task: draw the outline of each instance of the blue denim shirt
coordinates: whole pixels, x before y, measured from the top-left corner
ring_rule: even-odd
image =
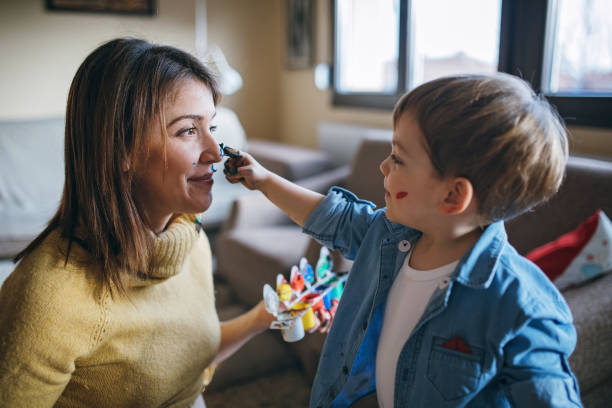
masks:
[[[399,355],[396,372],[394,407],[581,407],[578,384],[567,361],[576,344],[576,333],[569,308],[559,292],[538,267],[520,255],[508,242],[503,222],[497,222],[487,227],[476,244],[459,262],[447,286],[435,290],[425,310]],[[420,232],[388,220],[383,209],[375,210],[373,205],[338,187],[333,187],[304,225],[304,231],[328,247],[338,249],[346,257],[354,260],[331,330],[324,345],[311,395],[310,407],[347,407],[360,398],[375,391],[375,360],[387,295],[407,253],[400,250],[401,242],[407,240],[412,245],[420,238]],[[442,344],[457,336],[464,340],[471,352],[467,353],[448,349]]]

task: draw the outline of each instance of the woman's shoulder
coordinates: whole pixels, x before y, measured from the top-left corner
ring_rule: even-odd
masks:
[[[67,240],[63,239],[57,231],[53,231],[44,239],[38,247],[21,259],[14,270],[7,278],[0,292],[0,305],[12,304],[21,311],[31,309],[41,314],[64,313],[81,313],[91,308],[97,308],[98,300],[101,296],[103,287],[95,278],[96,274],[92,273],[92,268],[98,267],[89,258],[85,250],[73,242],[70,252],[70,256],[66,259]]]
[[[0,289],[0,354],[13,364],[47,364],[50,360],[35,363],[31,360],[35,355],[53,356],[53,370],[58,370],[63,373],[70,369],[77,358],[87,355],[99,344],[106,317],[102,298],[97,297],[103,293],[85,271],[83,267],[66,261],[58,245],[62,243],[58,234],[51,233],[41,244],[21,260]],[[45,366],[44,370],[51,369]]]

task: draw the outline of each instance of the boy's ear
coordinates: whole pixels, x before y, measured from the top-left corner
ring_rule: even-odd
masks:
[[[474,190],[470,181],[463,177],[457,177],[449,181],[448,188],[445,196],[439,206],[439,211],[443,214],[451,215],[452,214],[458,214],[464,212],[472,202],[474,198]]]

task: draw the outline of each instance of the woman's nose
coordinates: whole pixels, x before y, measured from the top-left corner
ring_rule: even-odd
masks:
[[[203,148],[202,153],[201,151],[200,161],[217,163],[221,161],[223,156],[222,155],[221,149],[219,145],[212,135],[208,134],[204,139]]]

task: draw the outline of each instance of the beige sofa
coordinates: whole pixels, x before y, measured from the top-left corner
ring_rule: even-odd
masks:
[[[222,287],[229,287],[235,298],[246,307],[261,300],[263,284],[275,282],[277,273],[288,274],[289,268],[305,255],[314,263],[319,246],[305,234],[260,194],[252,194],[235,200],[229,217],[216,241],[215,250],[217,257],[217,278]],[[571,156],[567,170],[567,177],[559,193],[548,203],[507,223],[510,242],[523,254],[533,248],[549,241],[574,228],[599,208],[612,216],[612,162]],[[612,401],[612,357],[607,349],[612,342],[612,273],[580,287],[566,290],[564,295],[573,313],[578,333],[578,344],[570,361],[579,381],[584,404],[588,407],[605,407]],[[377,166],[389,152],[390,137],[364,140],[357,153],[352,167],[337,169],[324,175],[300,181],[304,185],[323,192],[332,184],[343,185],[361,197],[370,200],[379,206],[384,205],[383,179]],[[284,344],[300,362],[309,378],[313,379],[325,335],[313,334],[298,342]],[[226,379],[238,373],[231,371],[247,364],[248,354],[239,354],[240,364],[228,360]],[[351,263],[335,254],[335,271],[348,270]],[[260,344],[261,351],[277,346]],[[280,333],[272,332],[276,339],[280,339]]]

